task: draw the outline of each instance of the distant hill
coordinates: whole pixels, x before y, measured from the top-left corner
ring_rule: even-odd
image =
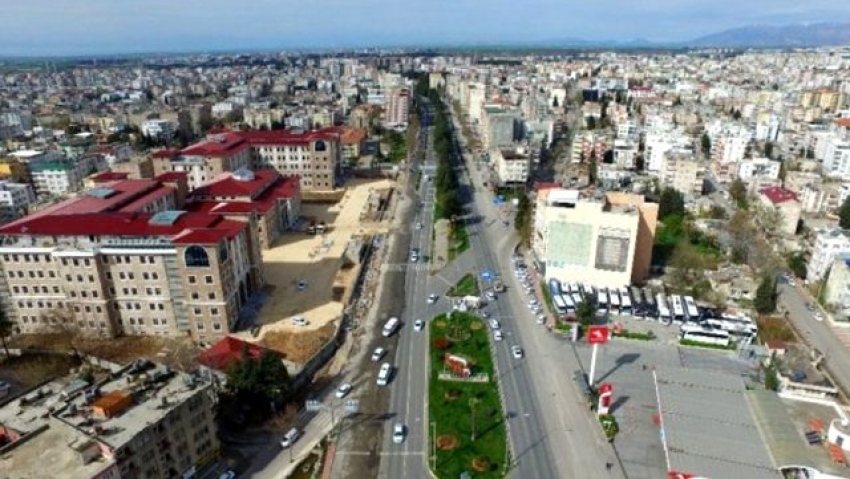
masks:
[[[731,29],[705,36],[686,42],[688,47],[801,47],[850,45],[850,23],[813,23],[781,26],[753,25]]]

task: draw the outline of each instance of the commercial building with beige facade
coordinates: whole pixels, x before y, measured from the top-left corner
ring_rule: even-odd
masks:
[[[658,204],[645,202],[641,195],[558,189],[549,189],[538,192],[532,241],[532,254],[538,268],[547,279],[554,278],[566,283],[581,283],[596,287],[616,288],[642,282],[649,276],[653,242],[657,220]]]
[[[184,204],[185,179],[183,174],[168,173],[155,180],[128,180],[101,184],[73,198],[6,225],[0,229],[3,240],[0,250],[0,296],[8,313],[22,333],[72,329],[88,336],[146,335],[189,336],[199,340],[215,339],[236,328],[240,311],[251,295],[264,285],[260,247],[254,218],[236,219],[222,215],[176,209]]]

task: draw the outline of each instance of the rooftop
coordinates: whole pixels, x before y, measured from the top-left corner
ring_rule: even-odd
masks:
[[[741,377],[729,374],[685,369],[660,369],[655,373],[662,428],[662,441],[665,445],[669,471],[692,475],[696,477],[721,478],[775,479],[781,477],[768,452],[751,412],[747,399],[745,385]]]
[[[229,156],[239,152],[250,146],[241,135],[233,132],[224,132],[212,135],[208,135],[206,139],[181,150],[180,154],[184,156]]]
[[[765,196],[769,201],[775,205],[791,201],[797,202],[798,200],[797,195],[793,192],[781,187],[768,187],[758,190],[760,194]]]
[[[244,347],[248,347],[248,354],[253,358],[258,359],[263,351],[267,349],[260,345],[229,336],[227,336],[208,349],[202,351],[198,358],[198,362],[207,367],[220,371],[224,371],[232,361],[241,359]],[[279,355],[275,350],[268,349],[270,352]]]

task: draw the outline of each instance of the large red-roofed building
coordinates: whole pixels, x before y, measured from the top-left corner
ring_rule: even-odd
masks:
[[[776,232],[787,235],[794,235],[797,231],[802,211],[802,206],[796,193],[781,187],[767,187],[759,190],[758,195],[760,201],[767,210],[772,210],[776,211],[780,222]]]

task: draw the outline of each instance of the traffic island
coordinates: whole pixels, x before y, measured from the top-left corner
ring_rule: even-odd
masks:
[[[477,478],[504,478],[507,454],[505,415],[502,409],[492,361],[489,333],[481,318],[469,313],[454,312],[450,315],[441,315],[429,322],[433,344],[430,350],[429,407],[430,466],[435,476],[441,479],[455,479],[465,472]]]

